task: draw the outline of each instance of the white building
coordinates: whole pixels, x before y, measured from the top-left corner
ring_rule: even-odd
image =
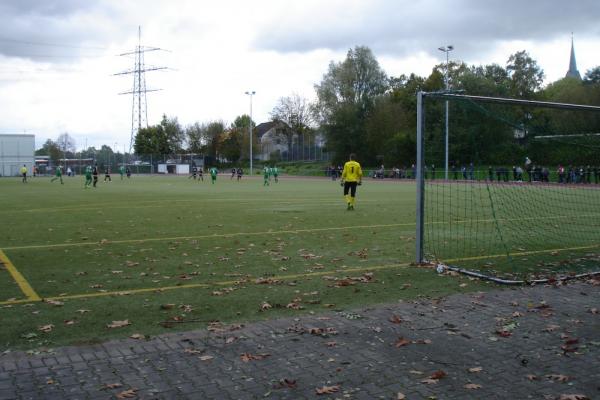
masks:
[[[35,136],[31,134],[0,134],[0,176],[18,176],[20,168],[24,165],[28,168],[28,174],[32,174],[34,164],[35,142]]]

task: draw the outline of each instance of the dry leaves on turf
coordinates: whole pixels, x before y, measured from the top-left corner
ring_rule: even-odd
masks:
[[[46,324],[48,325],[43,325],[38,327],[38,330],[42,332],[47,333],[51,332],[53,330],[54,326],[53,324]]]
[[[340,386],[339,385],[335,385],[333,386],[324,386],[320,388],[316,388],[316,393],[317,395],[332,394],[337,392],[340,390]]]
[[[107,328],[113,329],[114,328],[118,328],[127,326],[132,324],[128,321],[130,320],[121,320],[123,321],[115,320],[117,321],[112,321],[112,323],[111,324],[107,324]]]
[[[56,306],[63,306],[64,304],[63,302],[56,300],[49,299],[45,299],[44,302],[51,305]]]
[[[139,339],[144,339],[145,337],[145,335],[138,333],[136,333],[129,336],[132,339],[141,340]]]

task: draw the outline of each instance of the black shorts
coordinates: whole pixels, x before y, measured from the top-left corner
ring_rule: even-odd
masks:
[[[344,182],[344,195],[347,195],[350,190],[350,195],[355,198],[357,186],[357,182]]]

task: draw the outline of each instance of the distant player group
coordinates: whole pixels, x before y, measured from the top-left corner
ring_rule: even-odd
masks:
[[[362,170],[360,164],[354,160],[355,154],[350,154],[349,161],[345,163],[341,178],[341,183],[345,200],[347,204],[347,210],[354,210],[357,187],[362,184]],[[85,179],[84,188],[97,187],[99,172],[98,164],[87,165],[84,171]],[[265,165],[263,169],[263,186],[270,186],[272,179],[275,183],[279,183],[279,169],[275,166],[270,167]],[[203,176],[203,168],[193,164],[189,178],[200,181],[204,181]],[[230,180],[233,180],[235,176],[239,182],[242,178],[244,173],[242,168],[232,168]],[[52,182],[59,180],[61,184],[65,184],[62,177],[62,167],[57,165],[54,177],[49,181]],[[119,173],[122,181],[126,175],[128,179],[131,178],[131,171],[129,167],[119,166]],[[211,183],[215,185],[218,175],[218,169],[212,166],[209,170],[211,178]],[[27,168],[24,164],[20,171],[23,183],[27,183]],[[105,170],[104,182],[111,182],[110,168],[106,167]]]

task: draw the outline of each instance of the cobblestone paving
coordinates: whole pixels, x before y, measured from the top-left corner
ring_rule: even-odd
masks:
[[[259,322],[246,325],[211,326],[209,330],[163,335],[147,340],[125,339],[98,345],[60,348],[49,354],[30,356],[23,353],[11,353],[0,357],[0,399],[97,399],[120,398],[158,399],[304,399],[327,398],[358,399],[453,399],[600,399],[600,287],[582,282],[564,286],[509,289],[466,295],[455,295],[439,300],[419,300],[356,310]]]

